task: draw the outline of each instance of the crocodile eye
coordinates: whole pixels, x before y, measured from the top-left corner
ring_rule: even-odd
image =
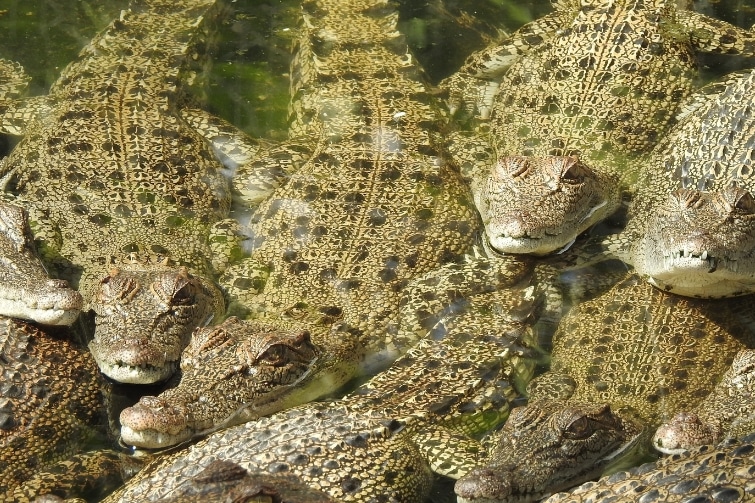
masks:
[[[189,282],[184,285],[176,290],[173,294],[171,300],[171,305],[191,305],[194,301],[194,291],[193,284]]]
[[[755,200],[749,191],[743,191],[736,199],[733,206],[737,209],[750,214],[755,214]]]
[[[295,334],[287,334],[285,340],[271,344],[260,353],[256,359],[259,362],[263,362],[274,367],[280,367],[291,364],[306,362],[310,360],[313,349],[311,345],[310,334],[308,331],[302,331]]]
[[[508,156],[500,159],[496,164],[493,170],[493,175],[500,180],[509,177],[514,178],[524,176],[530,169],[530,163],[528,158],[523,156]]]
[[[577,157],[571,156],[573,157],[562,158],[564,166],[560,177],[563,182],[572,183],[570,184],[582,183],[589,173],[588,169],[581,163]]]
[[[577,440],[589,437],[593,431],[590,420],[585,416],[581,416],[572,421],[564,430],[564,437],[570,439]]]
[[[291,349],[286,344],[274,344],[265,350],[258,358],[258,362],[263,362],[275,367],[281,367],[291,361],[292,353]]]

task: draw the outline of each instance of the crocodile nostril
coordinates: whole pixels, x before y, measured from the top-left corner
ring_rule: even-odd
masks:
[[[47,285],[54,288],[66,289],[70,287],[67,281],[62,279],[50,279],[48,280],[47,281]]]
[[[460,497],[470,499],[501,499],[511,494],[511,484],[506,477],[507,469],[501,469],[479,468],[472,471],[457,481],[454,488],[456,494]]]

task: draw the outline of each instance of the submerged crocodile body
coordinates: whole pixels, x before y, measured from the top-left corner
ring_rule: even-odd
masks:
[[[403,39],[396,29],[397,13],[386,0],[320,1],[303,4],[304,21],[292,67],[291,139],[235,174],[238,193],[248,192],[243,179],[260,166],[290,174],[255,211],[248,231],[250,256],[220,278],[232,299],[231,312],[247,319],[243,337],[236,337],[237,327],[196,335],[182,363],[182,383],[157,398],[147,397],[121,415],[123,441],[143,447],[159,447],[179,442],[209,427],[253,419],[333,391],[363,369],[371,371],[385,367],[425,333],[421,325],[399,321],[399,307],[433,314],[422,298],[401,302],[402,291],[413,279],[444,264],[459,261],[471,247],[480,229],[469,192],[455,168],[445,162],[434,137],[439,117]]]
[[[753,310],[755,299],[746,296],[735,300],[697,300],[665,294],[631,274],[612,289],[575,307],[562,322],[555,337],[551,370],[529,383],[530,405],[515,409],[499,434],[490,461],[458,481],[455,489],[461,501],[527,501],[537,499],[597,476],[613,462],[624,462],[632,452],[649,446],[650,428],[681,410],[687,410],[707,396],[730,365],[738,350],[755,345]]]
[[[494,296],[476,296],[460,299],[456,309],[438,322],[427,336],[390,367],[341,400],[307,404],[213,433],[198,443],[154,461],[106,501],[160,501],[169,497],[183,501],[203,494],[203,485],[193,482],[199,474],[220,462],[254,474],[269,476],[285,474],[342,502],[392,501],[409,503],[423,500],[433,479],[427,457],[435,471],[457,476],[467,468],[455,464],[451,451],[456,449],[464,456],[460,459],[476,461],[475,453],[464,452],[470,440],[458,434],[481,432],[500,422],[517,393],[512,385],[518,379],[527,380],[532,373],[534,360],[527,358],[532,343],[531,318],[537,315],[539,301],[525,282],[521,287],[499,292]],[[428,297],[437,294],[432,283],[425,292]]]
[[[78,59],[66,67],[46,97],[17,102],[3,109],[2,130],[24,135],[22,140],[2,165],[3,187],[28,211],[40,255],[56,276],[69,280],[85,297],[85,308],[95,310],[95,335],[89,346],[103,372],[117,381],[149,384],[166,378],[175,370],[180,353],[194,328],[223,313],[223,297],[212,280],[229,254],[220,243],[229,234],[225,219],[230,208],[230,191],[207,139],[201,136],[193,125],[210,125],[205,133],[211,139],[213,126],[199,116],[178,117],[182,97],[180,81],[194,44],[198,42],[202,17],[212,11],[213,0],[152,1],[136,2],[83,49]]]
[[[755,350],[743,350],[735,358],[732,366],[708,397],[693,410],[680,412],[659,427],[654,434],[652,442],[655,448],[667,454],[674,454],[700,445],[715,444],[726,438],[740,437],[755,431]]]
[[[471,168],[476,205],[482,217],[491,246],[501,252],[543,255],[568,247],[581,232],[613,213],[636,176],[637,163],[664,135],[671,124],[678,103],[691,92],[696,73],[695,50],[754,53],[755,34],[687,10],[677,10],[674,1],[606,0],[576,1],[554,1],[554,12],[528,24],[498,44],[471,57],[449,84],[453,99],[480,100],[483,112],[491,111],[489,134],[458,141],[454,148]],[[466,80],[466,90],[454,90]]]
[[[699,501],[724,501],[734,503],[752,501],[755,497],[755,436],[750,435],[740,440],[731,439],[716,445],[705,445],[688,452],[667,457],[655,463],[650,463],[605,477],[595,482],[588,482],[568,493],[554,494],[543,503],[606,503],[620,501],[661,501],[668,503]]]
[[[722,297],[755,293],[755,177],[753,173],[755,153],[755,94],[751,91],[755,85],[755,72],[749,71],[741,74],[732,74],[706,88],[683,106],[681,121],[661,143],[647,164],[639,184],[641,188],[631,206],[626,229],[612,246],[620,250],[618,254],[657,287],[673,293],[697,297]]]

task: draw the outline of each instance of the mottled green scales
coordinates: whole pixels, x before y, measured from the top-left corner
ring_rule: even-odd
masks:
[[[85,296],[85,309],[95,311],[96,330],[90,347],[102,370],[112,378],[126,382],[147,383],[165,379],[175,370],[179,356],[193,329],[223,314],[223,298],[213,279],[228,260],[234,224],[226,219],[230,205],[230,189],[208,140],[218,135],[217,123],[211,123],[201,112],[181,109],[184,99],[181,83],[196,45],[202,40],[201,18],[213,15],[213,2],[200,0],[171,1],[137,0],[82,50],[77,60],[67,66],[46,97],[3,103],[2,130],[24,136],[2,165],[3,188],[29,211],[32,230],[43,260],[56,275],[67,280]],[[203,138],[194,126],[206,126]],[[246,154],[242,147],[225,153]]]
[[[755,162],[755,96],[752,91],[755,81],[755,71],[733,73],[706,87],[682,106],[678,125],[673,128],[648,160],[639,183],[638,193],[631,206],[626,230],[610,243],[610,248],[635,267],[637,272],[658,288],[681,295],[716,298],[749,294],[755,292],[755,198]]]
[[[213,490],[191,481],[218,463],[250,473],[268,477],[285,474],[339,501],[364,503],[377,501],[414,503],[425,499],[433,479],[432,471],[454,476],[464,473],[480,454],[467,434],[482,433],[503,420],[512,400],[518,396],[514,383],[528,380],[533,370],[531,322],[537,314],[540,298],[532,292],[524,275],[524,285],[492,295],[457,297],[457,309],[438,320],[427,336],[388,369],[342,399],[303,405],[214,433],[187,448],[155,460],[106,501],[161,501],[167,497],[191,498]],[[436,293],[428,283],[421,289],[428,300]]]
[[[562,321],[555,336],[550,371],[533,380],[528,387],[529,405],[514,410],[499,433],[489,461],[457,481],[456,492],[464,502],[491,502],[533,501],[597,476],[615,463],[630,460],[637,449],[647,449],[653,427],[682,410],[687,410],[705,399],[725,373],[740,350],[754,347],[755,298],[748,296],[733,300],[697,300],[664,293],[629,272],[626,278],[611,289],[573,308]]]
[[[671,1],[593,0],[554,2],[554,12],[528,24],[490,48],[470,57],[459,73],[448,81],[452,106],[462,102],[481,111],[483,118],[490,114],[489,130],[483,129],[471,137],[457,136],[453,149],[472,176],[475,200],[492,247],[502,252],[546,254],[569,247],[578,234],[618,209],[623,191],[629,190],[643,156],[661,139],[672,123],[678,105],[692,90],[697,68],[694,51],[752,54],[755,49],[755,34],[681,8]]]
[[[400,319],[399,311],[443,310],[420,299],[402,300],[402,292],[412,280],[442,265],[459,261],[471,248],[480,228],[468,190],[454,166],[447,163],[437,138],[440,116],[400,33],[396,30],[397,12],[384,0],[304,2],[302,27],[292,67],[291,141],[275,147],[235,173],[234,188],[247,199],[262,199],[247,230],[249,257],[220,277],[232,301],[229,309],[255,328],[240,331],[236,328],[195,337],[182,363],[183,383],[156,398],[149,396],[122,414],[123,438],[129,444],[152,448],[175,444],[205,429],[254,419],[333,391],[359,373],[382,370],[425,333],[423,326]],[[271,178],[269,196],[245,180],[277,172],[282,179]],[[464,291],[464,273],[450,287]],[[491,288],[486,282],[470,288]]]

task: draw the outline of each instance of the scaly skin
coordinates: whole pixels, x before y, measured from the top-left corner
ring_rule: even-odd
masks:
[[[178,114],[182,98],[180,81],[194,43],[198,41],[201,16],[211,14],[212,0],[161,1],[136,2],[83,49],[78,59],[66,67],[46,97],[2,108],[2,131],[23,134],[23,139],[4,162],[2,172],[4,189],[29,211],[32,229],[42,258],[54,274],[69,281],[85,297],[85,308],[95,310],[95,332],[90,348],[103,372],[117,381],[148,384],[170,377],[193,329],[223,314],[223,299],[212,279],[228,256],[211,236],[229,234],[225,221],[230,206],[229,187],[207,141]]]
[[[755,72],[729,75],[720,82],[710,85],[683,106],[681,120],[656,150],[645,168],[636,199],[632,203],[626,230],[612,246],[619,251],[619,255],[634,266],[637,272],[661,289],[682,295],[713,298],[750,294],[755,291],[755,211],[753,165],[755,125],[752,115],[755,111],[755,97],[751,91],[755,81]]]
[[[106,421],[101,379],[95,362],[90,353],[70,340],[70,334],[61,329],[43,328],[3,316],[0,320],[0,374],[2,378],[0,389],[0,501],[24,502],[47,493],[37,475],[69,460],[72,455],[83,450],[89,441],[103,433]],[[0,201],[0,276],[2,284],[3,305],[18,316],[28,317],[43,323],[65,324],[74,321],[82,305],[81,296],[60,280],[48,280],[44,267],[34,251],[25,210]],[[103,473],[99,466],[95,472],[87,473],[93,480],[104,481]],[[60,490],[65,484],[58,475],[55,488]]]
[[[740,437],[755,430],[755,354],[755,350],[742,350],[736,357],[731,367],[708,397],[693,410],[680,412],[657,428],[652,440],[653,446],[660,451],[667,454],[675,454],[704,444],[715,444],[726,438]]]
[[[28,224],[26,212],[20,207],[0,202],[0,254],[3,258],[0,264],[0,309],[7,316],[29,320],[48,325],[70,325],[77,317],[82,307],[83,301],[79,293],[69,287],[65,281],[49,279],[46,271],[34,251],[33,241]]]
[[[755,485],[752,480],[755,469],[755,435],[750,435],[740,440],[728,440],[716,446],[708,445],[699,447],[689,452],[666,457],[654,463],[648,463],[636,468],[604,477],[597,481],[584,484],[569,493],[554,494],[543,503],[606,503],[618,501],[662,501],[666,503],[677,503],[693,501],[713,501],[744,502],[751,501],[755,496]]]
[[[478,101],[483,116],[490,110],[489,133],[459,142],[453,149],[471,166],[476,205],[482,217],[491,246],[501,252],[543,255],[568,247],[580,233],[614,212],[619,207],[622,191],[628,190],[636,175],[640,157],[651,150],[672,124],[677,104],[691,92],[696,72],[695,50],[751,54],[755,48],[755,34],[689,11],[677,10],[674,1],[596,0],[554,2],[555,12],[525,26],[497,45],[470,57],[459,73],[448,82],[454,100]],[[492,156],[490,164],[480,160]]]
[[[530,378],[534,363],[527,348],[532,345],[531,322],[537,315],[539,300],[525,282],[521,287],[498,291],[494,296],[480,295],[457,298],[457,307],[431,327],[430,333],[392,366],[346,397],[336,401],[310,403],[210,434],[207,438],[185,449],[158,458],[106,501],[156,501],[182,494],[195,495],[198,488],[191,481],[214,463],[223,462],[255,474],[276,475],[283,473],[296,478],[309,487],[321,490],[337,501],[348,502],[388,501],[412,503],[424,500],[432,479],[427,456],[436,470],[452,476],[460,476],[476,459],[472,453],[459,452],[463,465],[457,464],[454,451],[471,439],[458,435],[485,431],[505,418],[511,400],[518,395],[511,383]],[[439,293],[431,287],[424,292],[429,297]]]
[[[489,461],[457,482],[456,491],[462,501],[532,501],[598,476],[608,464],[639,448],[649,447],[650,429],[680,410],[688,410],[707,396],[730,365],[738,351],[755,344],[752,328],[755,298],[745,297],[735,300],[696,300],[667,294],[631,275],[607,292],[575,307],[563,320],[555,337],[550,371],[529,383],[530,405],[514,411],[499,435]]]
[[[105,424],[105,415],[100,387],[101,383],[96,364],[89,353],[68,340],[68,335],[43,330],[24,322],[0,317],[0,330],[3,384],[0,388],[0,417],[2,424],[0,431],[0,500],[23,501],[11,496],[20,484],[40,470],[68,457],[82,448]]]
[[[272,360],[265,353],[266,341],[253,340],[247,329],[242,341],[229,326],[207,345],[197,335],[187,355],[181,384],[157,398],[148,397],[121,415],[124,442],[143,447],[161,447],[183,441],[205,428],[253,419],[333,391],[359,372],[379,371],[408,349],[425,331],[421,325],[400,321],[401,293],[414,278],[445,264],[460,261],[480,230],[468,190],[455,168],[445,163],[432,135],[440,118],[396,27],[397,14],[385,0],[307,2],[303,7],[304,22],[292,68],[292,140],[235,173],[236,190],[247,199],[261,197],[256,187],[249,188],[244,180],[259,167],[291,175],[258,206],[248,230],[250,257],[220,278],[232,300],[230,312],[247,319],[254,337],[278,342]],[[297,351],[285,347],[290,337],[304,339],[310,340],[290,370],[257,380],[273,367],[286,365],[286,358]],[[487,289],[509,280],[485,275],[473,289]],[[408,310],[435,312],[420,298]],[[226,383],[239,385],[224,393]],[[311,154],[305,163],[307,144]]]

